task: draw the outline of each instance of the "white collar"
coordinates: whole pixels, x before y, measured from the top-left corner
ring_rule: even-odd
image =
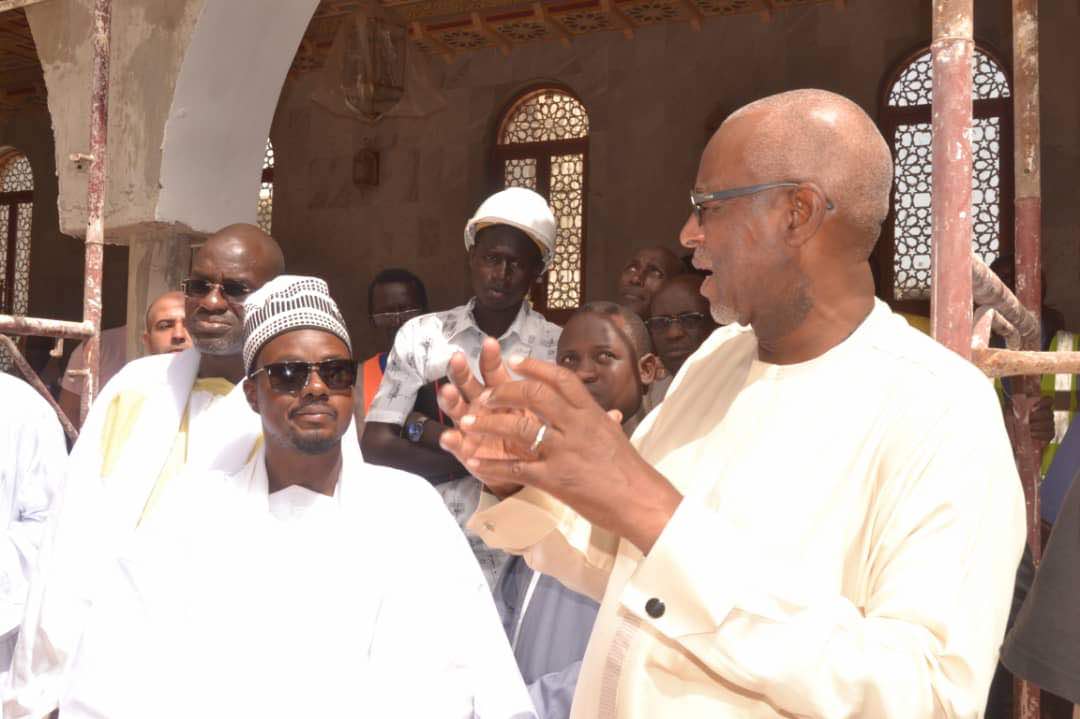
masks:
[[[466,304],[449,311],[458,321],[450,329],[447,339],[451,340],[458,335],[468,330],[474,330],[483,336],[487,336],[476,322],[474,312],[477,301],[474,296]],[[541,315],[530,308],[527,300],[522,302],[520,309],[508,329],[497,339],[501,341],[514,335],[519,339],[523,338],[528,335],[529,326],[542,319]]]

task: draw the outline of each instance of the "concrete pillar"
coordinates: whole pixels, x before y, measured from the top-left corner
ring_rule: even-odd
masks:
[[[191,232],[178,226],[147,227],[144,234],[133,240],[129,246],[128,273],[127,348],[128,360],[145,355],[141,335],[146,329],[145,321],[146,311],[153,300],[166,292],[177,289],[181,281],[186,278],[190,269],[192,245],[202,239],[202,235]]]
[[[142,352],[138,342],[148,302],[162,292],[176,288],[189,269],[191,240],[233,222],[254,222],[265,144],[284,80],[319,0],[113,0],[108,131],[108,176],[105,184],[104,225],[105,243],[130,245],[128,306],[129,358]],[[93,0],[54,0],[29,6],[26,11],[43,68],[54,135],[59,192],[58,207],[61,232],[76,237],[86,236],[92,52],[90,32]]]

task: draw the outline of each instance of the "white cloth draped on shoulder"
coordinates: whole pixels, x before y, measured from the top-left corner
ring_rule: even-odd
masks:
[[[125,546],[103,580],[105,587],[72,666],[70,687],[60,706],[65,719],[92,717],[230,717],[367,716],[508,718],[533,716],[531,704],[500,625],[484,579],[462,535],[435,492],[423,479],[396,470],[364,464],[351,431],[345,438],[341,476],[333,498],[295,485],[269,495],[262,450],[237,474],[189,474],[166,490],[159,510]]]
[[[64,474],[67,457],[67,448],[62,429],[53,409],[30,385],[18,378],[0,373],[0,397],[4,398],[0,411],[0,521],[4,522],[0,535],[0,678],[6,672],[10,664],[22,615],[31,572],[36,563],[47,519]]]
[[[113,561],[118,546],[135,531],[159,483],[182,466],[207,470],[235,471],[250,458],[262,429],[257,415],[251,411],[239,385],[232,389],[224,380],[196,380],[201,356],[195,349],[180,353],[147,357],[127,364],[104,388],[92,407],[71,454],[66,480],[48,527],[37,573],[33,579],[9,681],[4,690],[4,717],[42,716],[54,708],[64,681],[65,667],[77,645],[106,566]]]

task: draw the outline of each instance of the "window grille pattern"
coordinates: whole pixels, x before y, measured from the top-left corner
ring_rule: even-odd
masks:
[[[896,80],[890,92],[888,103],[889,107],[907,107],[930,106],[932,99],[932,56],[928,50],[912,61]],[[1004,72],[992,58],[980,49],[976,48],[973,64],[973,101],[1006,98],[1011,96],[1007,78]]]
[[[31,240],[33,209],[32,199],[33,185],[33,175],[30,163],[24,155],[10,152],[5,158],[0,158],[0,313],[23,315],[28,314]],[[9,372],[13,370],[13,362],[4,349],[0,351],[0,371]]]
[[[541,291],[533,297],[537,309],[554,311],[557,321],[582,303],[584,292],[583,280],[585,268],[585,186],[589,121],[587,113],[581,102],[567,93],[553,88],[546,88],[525,94],[507,112],[499,130],[496,154],[503,187],[527,187],[546,197],[555,215],[557,232],[555,252]]]
[[[584,154],[579,154],[551,156],[551,176],[550,203],[556,219],[556,249],[554,259],[549,269],[547,306],[551,309],[568,310],[577,308],[581,303],[581,290],[583,214],[583,200]]]
[[[533,158],[515,158],[504,161],[504,179],[505,187],[521,187],[533,190],[537,190],[537,179],[536,172],[537,160]]]
[[[888,122],[888,111],[897,113],[891,127],[894,159],[893,238],[892,258],[893,295],[896,300],[926,300],[930,297],[931,277],[932,202],[931,123],[932,70],[931,55],[928,51],[917,56],[898,75],[890,90],[884,119]],[[973,250],[989,264],[1001,253],[1002,231],[1001,204],[1012,199],[1002,197],[1003,145],[1007,140],[1003,134],[1002,116],[1006,111],[1000,103],[1010,97],[1008,81],[1003,71],[989,55],[977,48],[975,55],[974,92],[976,113],[972,127],[973,176],[972,180]]]
[[[273,190],[274,150],[269,138],[266,144],[261,182],[257,207],[257,225],[270,235],[272,226]]]
[[[28,309],[31,236],[33,204],[15,193],[33,192],[33,177],[30,163],[24,155],[16,154],[0,166],[0,312],[25,315]]]
[[[5,162],[0,170],[0,193],[27,191],[33,191],[33,178],[30,163],[24,155],[19,154]]]
[[[553,90],[547,90],[529,94],[511,110],[503,125],[499,140],[500,144],[528,143],[583,138],[588,135],[589,127],[588,117],[583,105],[570,95]]]

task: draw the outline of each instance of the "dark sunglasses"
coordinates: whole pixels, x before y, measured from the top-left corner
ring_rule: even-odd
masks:
[[[192,298],[200,298],[208,296],[215,288],[228,300],[244,300],[253,290],[244,283],[227,279],[221,283],[215,283],[204,279],[190,278],[181,282],[181,288],[185,295]]]
[[[296,394],[300,392],[308,385],[312,371],[316,371],[322,382],[329,390],[340,391],[352,388],[355,384],[357,379],[358,361],[351,359],[332,359],[314,363],[292,361],[267,364],[247,376],[253,379],[259,374],[265,372],[271,388],[276,391]]]
[[[649,330],[653,332],[666,332],[674,323],[678,323],[685,331],[693,331],[701,329],[706,326],[707,318],[705,314],[698,312],[690,312],[677,315],[661,315],[650,317],[645,323]]]

